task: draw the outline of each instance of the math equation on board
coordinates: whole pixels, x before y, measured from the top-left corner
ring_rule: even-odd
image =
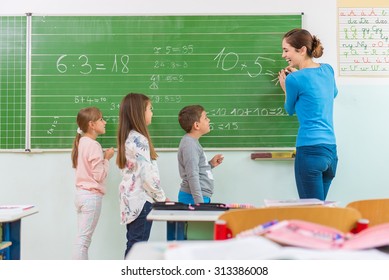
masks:
[[[191,72],[191,62],[196,63],[195,49],[193,44],[178,46],[160,46],[154,47],[152,53],[139,54],[136,56],[144,56],[146,61],[150,56],[156,57],[155,60],[150,60],[149,65],[146,66],[148,70],[145,75],[149,84],[148,88],[152,90],[159,90],[162,83],[181,83],[185,82],[185,75]],[[56,59],[55,67],[57,72],[61,75],[124,75],[131,76],[140,74],[135,73],[139,66],[131,54],[103,54],[95,55],[85,54],[77,55],[61,54]],[[242,55],[236,52],[228,50],[224,46],[218,53],[214,55],[212,63],[214,68],[226,74],[232,73],[246,75],[251,78],[256,78],[262,76],[268,76],[272,78],[271,82],[277,87],[278,74],[270,69],[266,69],[264,65],[275,64],[275,60],[264,56],[254,55],[247,60],[241,58]],[[186,56],[188,59],[181,59]],[[191,56],[195,58],[191,60]]]
[[[389,76],[389,8],[376,8],[339,8],[339,24],[338,28],[339,36],[339,70],[340,76]]]

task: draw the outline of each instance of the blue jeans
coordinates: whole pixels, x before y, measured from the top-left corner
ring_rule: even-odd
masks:
[[[316,198],[321,200],[325,200],[332,181],[335,176],[338,161],[336,145],[316,145],[312,146],[302,146],[296,148],[295,167],[295,178],[300,199],[301,198]]]
[[[179,191],[178,197],[178,201],[182,203],[194,205],[195,204],[193,196],[191,194],[181,191]],[[210,198],[208,197],[203,196],[204,203],[210,203]]]
[[[136,242],[144,241],[148,241],[150,234],[152,225],[152,221],[148,221],[146,218],[147,216],[150,212],[152,208],[152,204],[150,202],[146,201],[141,212],[137,218],[135,220],[130,223],[126,225],[127,231],[126,238],[127,236],[127,247],[125,251],[125,257],[132,247]]]

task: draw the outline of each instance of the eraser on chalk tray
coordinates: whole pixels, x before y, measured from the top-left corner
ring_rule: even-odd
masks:
[[[275,152],[264,152],[252,153],[251,155],[251,159],[255,160],[258,159],[258,160],[263,159],[291,159],[295,157],[295,151],[279,151]]]

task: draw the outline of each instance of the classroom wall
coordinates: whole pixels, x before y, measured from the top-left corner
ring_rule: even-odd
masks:
[[[74,172],[71,165],[69,152],[52,152],[28,154],[4,152],[0,154],[0,203],[19,204],[36,204],[39,208],[39,213],[22,220],[22,259],[31,260],[61,260],[70,259],[72,244],[76,231],[76,216],[73,203],[74,187]],[[386,160],[389,155],[387,122],[389,118],[388,101],[388,78],[337,78],[339,95],[335,103],[335,127],[337,135],[339,159],[338,173],[329,192],[328,199],[338,201],[342,207],[350,201],[366,198],[388,197],[389,193],[387,172],[389,165]],[[230,14],[253,14],[270,13],[275,14],[304,12],[304,26],[321,39],[326,49],[321,61],[331,63],[337,72],[337,25],[336,1],[284,0],[242,0],[237,2],[232,0],[218,1],[201,0],[191,1],[166,0],[130,1],[121,0],[99,1],[77,1],[22,0],[18,1],[3,1],[0,5],[0,15],[19,15],[28,12],[39,14],[75,14],[79,15],[96,14]],[[261,207],[264,198],[282,199],[297,198],[293,169],[293,161],[254,161],[249,158],[252,151],[223,151],[225,159],[222,165],[214,170],[216,183],[213,201],[229,203],[250,203]],[[121,176],[112,159],[108,181],[108,192],[104,200],[101,218],[95,233],[90,250],[90,259],[122,259],[125,246],[125,227],[119,224],[118,187]],[[159,163],[162,185],[171,200],[175,200],[179,184],[179,178],[176,161],[176,152],[160,152]],[[153,226],[151,240],[165,240],[165,229],[164,222],[156,222]],[[207,151],[209,158],[219,151]]]

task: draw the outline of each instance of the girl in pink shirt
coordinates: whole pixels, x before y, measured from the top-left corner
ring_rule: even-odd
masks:
[[[75,203],[78,219],[78,233],[73,252],[73,259],[88,259],[88,251],[93,233],[96,227],[101,212],[102,202],[102,198],[105,193],[105,180],[107,176],[109,167],[109,160],[114,156],[114,148],[109,148],[104,152],[101,146],[96,140],[97,136],[105,133],[105,128],[106,122],[102,117],[102,112],[97,108],[93,107],[89,107],[80,110],[77,116],[77,123],[78,125],[77,134],[74,141],[72,153],[72,162],[76,172],[76,190]]]

